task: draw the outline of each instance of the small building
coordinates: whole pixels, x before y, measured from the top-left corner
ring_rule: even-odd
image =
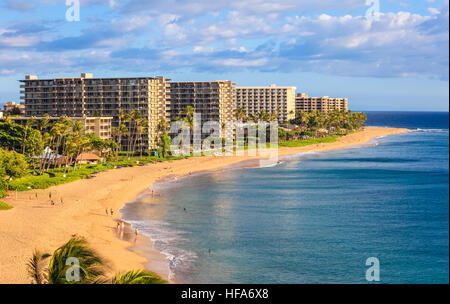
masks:
[[[33,158],[35,159],[44,160],[54,165],[61,165],[66,166],[68,165],[70,161],[67,157],[59,154],[54,153],[49,147],[46,147],[43,151],[41,155],[34,156]]]
[[[337,110],[348,111],[348,98],[332,98],[328,96],[316,97],[311,97],[304,93],[298,93],[295,99],[295,111],[304,111],[309,112],[313,111],[328,112],[333,110]]]
[[[17,104],[13,101],[7,101],[3,106],[4,112],[13,115],[24,115],[25,113],[25,106],[23,103]]]
[[[101,158],[97,155],[95,153],[89,152],[84,152],[80,154],[76,157],[76,159],[77,163],[82,164],[97,164],[102,161],[102,158]]]

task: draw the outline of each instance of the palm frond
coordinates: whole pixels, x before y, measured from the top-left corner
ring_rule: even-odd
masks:
[[[164,284],[168,283],[156,274],[148,271],[142,270],[133,270],[123,273],[119,273],[114,277],[112,279],[112,284]]]
[[[88,283],[95,280],[97,277],[104,276],[107,268],[106,266],[106,262],[95,250],[90,247],[85,239],[80,237],[76,237],[71,239],[65,244],[55,251],[49,265],[49,282],[53,284],[82,283]],[[66,279],[66,273],[71,270],[75,269],[79,270],[79,274],[80,276],[78,281],[70,282]],[[76,258],[80,265],[65,265],[69,258]]]
[[[37,250],[35,250],[32,257],[28,260],[27,267],[27,271],[29,275],[32,279],[34,283],[39,284],[45,284],[46,282],[46,273],[47,269],[45,263],[46,261],[51,255],[47,253],[43,253]]]

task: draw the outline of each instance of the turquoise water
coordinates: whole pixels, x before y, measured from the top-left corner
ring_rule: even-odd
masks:
[[[449,161],[448,113],[406,113],[378,112],[369,114],[369,125],[400,126],[419,129],[415,132],[376,139],[371,146],[299,155],[286,159],[279,165],[267,168],[236,169],[193,176],[154,186],[164,204],[153,204],[150,199],[144,197],[131,204],[127,204],[121,212],[125,219],[155,240],[155,247],[171,257],[171,269],[175,280],[182,283],[366,283],[366,258],[375,257],[380,260],[380,283],[449,283]]]

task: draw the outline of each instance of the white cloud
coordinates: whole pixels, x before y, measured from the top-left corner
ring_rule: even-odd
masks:
[[[130,31],[142,28],[147,26],[153,19],[152,17],[148,16],[130,16],[129,18],[115,19],[112,20],[111,23],[112,26],[123,31]]]
[[[430,7],[426,9],[428,10],[427,11],[434,15],[436,15],[440,13],[440,10],[436,8]]]
[[[96,21],[96,27],[84,31],[80,37],[64,37],[64,33],[55,31],[44,39],[37,34],[20,34],[7,26],[0,30],[0,52],[8,52],[8,48],[15,48],[30,54],[35,59],[38,54],[52,53],[58,46],[60,51],[56,56],[62,66],[77,66],[77,60],[94,65],[107,63],[110,67],[126,68],[133,71],[145,68],[164,66],[167,70],[188,67],[212,71],[222,68],[237,70],[249,68],[263,70],[272,69],[286,71],[294,70],[319,72],[355,76],[399,77],[419,75],[444,78],[448,71],[448,4],[440,8],[429,8],[430,15],[423,15],[406,12],[381,12],[379,21],[369,21],[364,16],[350,15],[351,9],[364,7],[364,1],[356,0],[332,1],[307,1],[287,0],[274,2],[266,0],[230,1],[193,0],[188,3],[172,0],[151,3],[141,0],[114,1],[100,0],[90,0],[84,3],[91,5],[103,3],[107,6],[111,4],[115,8],[113,21]],[[123,56],[127,63],[108,59],[109,53],[131,54],[131,57]],[[106,51],[100,59],[98,53],[87,53],[96,48]],[[49,41],[46,48],[35,46],[43,41]],[[82,45],[75,53],[73,45]],[[12,65],[7,64],[1,67],[10,70]],[[343,9],[343,14],[339,15],[336,10]]]
[[[240,59],[233,59],[217,60],[213,63],[221,66],[232,67],[259,67],[264,65],[267,64],[268,60],[269,59],[263,58],[259,59],[250,60]]]

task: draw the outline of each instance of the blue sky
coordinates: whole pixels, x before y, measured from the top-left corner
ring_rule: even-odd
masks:
[[[355,110],[429,110],[448,111],[449,35],[448,0],[379,0],[380,10],[379,20],[370,20],[365,17],[367,9],[375,4],[366,4],[366,0],[213,0],[193,0],[189,1],[167,0],[80,0],[80,22],[66,21],[66,0],[1,0],[0,5],[0,104],[10,100],[19,101],[19,80],[27,74],[36,74],[40,78],[77,76],[82,72],[92,72],[96,77],[164,75],[174,80],[211,80],[226,79],[235,81],[239,85],[267,85],[271,83],[296,86],[298,91],[314,96],[349,97],[350,109]]]

